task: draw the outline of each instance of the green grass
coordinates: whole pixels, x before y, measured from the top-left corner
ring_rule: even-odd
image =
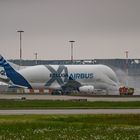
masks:
[[[54,109],[71,108],[140,108],[140,101],[136,101],[122,102],[109,102],[98,101],[94,102],[78,101],[63,101],[57,100],[59,101],[47,100],[2,100],[1,98],[0,103],[0,109],[31,109],[51,109],[56,108]]]
[[[140,114],[136,115],[33,115],[11,116],[0,116],[0,140],[140,140]]]

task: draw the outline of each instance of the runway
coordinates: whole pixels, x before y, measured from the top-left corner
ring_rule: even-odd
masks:
[[[44,109],[30,109],[28,110],[0,110],[0,115],[27,115],[34,114],[32,115],[43,114],[41,115],[45,114],[43,115],[48,114],[64,114],[62,115],[67,114],[140,114],[140,109],[46,109],[48,110]]]
[[[81,99],[81,100],[83,99],[89,101],[140,101],[140,96],[121,96],[123,97],[119,96],[97,96],[99,97],[95,96],[89,97],[76,96],[72,96],[58,95],[38,95],[40,94],[35,95],[27,94],[19,94],[21,95],[15,94],[0,94],[0,99],[17,99],[15,100],[25,98],[28,100],[77,100]]]

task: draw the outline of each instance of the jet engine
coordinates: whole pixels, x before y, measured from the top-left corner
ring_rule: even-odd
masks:
[[[79,91],[82,92],[86,92],[93,93],[94,91],[94,86],[90,85],[86,85],[88,86],[83,86],[79,87]]]

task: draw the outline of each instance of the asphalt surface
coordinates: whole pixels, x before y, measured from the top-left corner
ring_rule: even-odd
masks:
[[[34,109],[31,109],[27,110],[0,110],[0,115],[23,115],[27,114],[25,115],[30,114],[140,114],[140,109],[46,109],[48,110],[44,109],[43,110],[41,109],[42,110],[38,109],[39,110]]]
[[[15,115],[32,114],[140,114],[140,109],[32,109],[20,110],[16,110],[12,109],[14,110],[0,110],[0,115]],[[36,100],[34,99],[43,100],[79,100],[96,101],[140,101],[140,96],[123,97],[117,96],[103,96],[95,97],[97,96],[91,97],[87,97],[75,96],[71,96],[53,95],[38,95],[20,94],[21,95],[0,94],[0,99],[17,99],[21,100],[23,98],[30,100]]]
[[[37,94],[37,95],[26,94],[22,94],[18,95],[18,94],[13,95],[9,94],[0,94],[0,99],[20,99],[24,98],[30,100],[80,100],[95,101],[140,101],[140,96],[121,96],[123,97],[119,96],[102,96],[96,97],[98,96],[88,97],[76,96],[72,96],[56,95],[41,95]]]

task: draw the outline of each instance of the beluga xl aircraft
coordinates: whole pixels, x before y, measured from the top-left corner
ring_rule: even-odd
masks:
[[[33,89],[45,89],[58,90],[64,92],[66,92],[76,90],[80,92],[85,92],[89,93],[95,92],[99,90],[103,90],[107,92],[115,90],[118,90],[118,81],[115,73],[110,67],[103,65],[98,64],[96,65],[43,65],[29,66],[18,70],[14,69],[0,54],[0,67],[3,67],[3,72],[7,78],[2,80],[6,82],[8,81],[6,80],[9,79],[9,83],[11,83],[10,87],[15,87]],[[0,78],[1,81],[2,79],[3,78]]]

